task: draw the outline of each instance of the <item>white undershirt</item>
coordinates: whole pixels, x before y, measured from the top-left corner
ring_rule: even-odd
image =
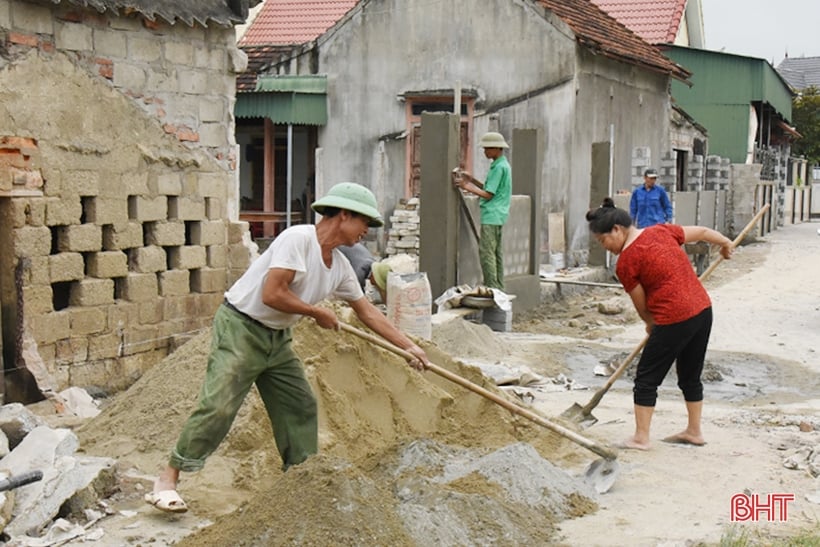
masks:
[[[285,313],[263,304],[262,295],[268,271],[272,268],[281,268],[296,272],[289,289],[298,297],[311,306],[331,296],[346,301],[354,301],[364,297],[355,273],[347,258],[337,249],[332,250],[332,264],[330,268],[325,265],[314,225],[304,224],[289,228],[276,237],[265,252],[252,262],[248,269],[225,294],[226,299],[240,311],[271,328],[278,329],[289,327],[298,321],[301,315]]]

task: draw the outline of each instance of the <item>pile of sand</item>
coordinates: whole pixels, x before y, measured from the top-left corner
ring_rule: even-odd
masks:
[[[431,372],[417,373],[400,358],[350,334],[319,329],[311,320],[303,320],[294,328],[294,349],[300,354],[320,404],[320,455],[282,474],[267,416],[255,389],[247,399],[229,435],[200,473],[184,474],[179,489],[197,513],[220,519],[212,526],[188,538],[187,545],[250,545],[267,543],[275,536],[277,544],[321,545],[354,543],[395,545],[473,543],[504,541],[544,543],[557,520],[594,510],[591,489],[548,462],[574,457],[580,449],[568,441]],[[209,331],[193,339],[157,365],[94,419],[78,430],[82,448],[89,453],[116,457],[121,465],[154,474],[161,468],[196,400],[206,366],[211,336]],[[434,363],[490,390],[496,389],[478,370],[454,360],[433,342],[422,345]],[[464,466],[461,472],[453,471],[452,463]],[[505,461],[506,472],[497,462]]]

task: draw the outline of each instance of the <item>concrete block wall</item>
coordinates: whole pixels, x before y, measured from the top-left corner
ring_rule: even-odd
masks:
[[[687,191],[696,191],[702,188],[705,172],[705,156],[698,154],[692,154],[689,158],[687,169],[686,187]]]
[[[633,189],[638,186],[644,183],[643,176],[646,169],[651,168],[657,168],[659,167],[652,164],[651,147],[635,147],[632,152],[631,167],[631,185]]]
[[[235,180],[232,104],[235,76],[242,63],[235,55],[234,29],[152,23],[135,16],[119,16],[71,6],[0,0],[0,35],[5,38],[5,53],[0,62],[0,246],[9,252],[0,253],[0,297],[4,355],[15,357],[6,367],[25,366],[20,340],[30,340],[59,389],[74,385],[123,389],[169,352],[175,338],[208,327],[227,287],[246,270],[252,255],[247,222],[230,222]]]
[[[730,167],[731,163],[729,158],[725,158],[715,155],[709,155],[706,159],[706,174],[704,190],[727,190],[729,186]]]
[[[657,184],[662,185],[668,194],[674,206],[674,194],[677,190],[676,185],[678,175],[677,170],[677,164],[675,155],[673,151],[669,151],[664,154],[657,167],[658,175]]]
[[[0,223],[8,229],[11,253],[1,260],[5,270],[21,269],[18,283],[3,279],[4,304],[21,296],[23,329],[36,343],[38,352],[61,387],[76,383],[75,367],[83,366],[82,381],[108,388],[122,388],[166,353],[173,337],[208,327],[232,275],[240,275],[250,258],[240,235],[248,226],[229,227],[222,218],[197,218],[185,207],[165,207],[171,196],[150,195],[122,196],[113,216],[94,215],[99,201],[110,203],[113,199],[90,195],[82,196],[79,215],[47,215],[42,213],[48,196],[20,195],[0,200]],[[29,161],[43,160],[35,142],[26,142]],[[111,377],[112,363],[121,363],[133,374]],[[63,165],[61,171],[71,177],[72,165]],[[7,175],[12,166],[0,166],[0,173]],[[234,256],[236,268],[229,268],[228,256]],[[201,203],[222,197],[200,196]],[[148,169],[149,174],[164,168],[155,165]],[[189,220],[178,219],[174,214],[184,214]],[[205,206],[193,210],[204,215]]]
[[[226,168],[235,169],[234,127],[232,110],[235,94],[235,76],[246,68],[247,58],[235,45],[235,32],[233,28],[214,25],[204,28],[198,25],[191,27],[181,23],[170,25],[160,20],[148,21],[135,14],[131,16],[118,16],[110,12],[100,13],[93,9],[83,10],[67,3],[55,7],[19,1],[3,0],[0,5],[9,15],[1,21],[7,32],[7,44],[11,50],[37,49],[46,52],[60,51],[71,54],[89,73],[106,80],[113,87],[131,98],[149,116],[159,121],[163,131],[184,143],[207,148]]]

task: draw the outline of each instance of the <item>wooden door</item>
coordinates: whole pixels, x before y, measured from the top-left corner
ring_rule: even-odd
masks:
[[[420,177],[421,173],[420,142],[421,128],[420,124],[414,124],[410,133],[410,165],[408,185],[408,193],[410,197],[418,197],[420,194]],[[469,125],[467,121],[461,121],[460,126],[460,139],[459,166],[470,171],[471,166],[467,164],[469,156]]]

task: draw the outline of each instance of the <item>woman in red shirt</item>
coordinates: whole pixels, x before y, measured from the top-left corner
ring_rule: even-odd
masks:
[[[722,257],[729,259],[732,253],[733,242],[719,232],[705,227],[662,224],[640,229],[634,226],[628,212],[616,207],[611,198],[606,198],[601,207],[589,211],[586,215],[590,230],[605,249],[618,256],[616,274],[644,322],[649,337],[638,364],[633,391],[636,433],[621,445],[625,448],[646,450],[650,447],[649,430],[657,398],[657,389],[673,364],[677,360],[678,386],[683,393],[688,413],[688,425],[682,432],[665,438],[665,442],[705,445],[701,430],[703,391],[701,375],[712,324],[711,300],[697,277],[686,253],[681,247],[683,243],[703,241],[720,246]]]

